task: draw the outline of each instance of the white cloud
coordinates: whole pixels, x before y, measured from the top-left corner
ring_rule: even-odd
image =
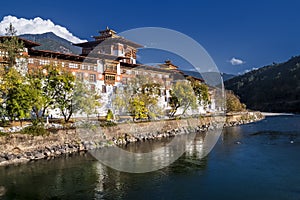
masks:
[[[253,67],[252,69],[248,69],[244,71],[245,72],[241,74],[249,73],[247,72],[258,70],[258,68]]]
[[[234,57],[229,61],[232,65],[241,65],[245,63],[246,62],[242,60]]]
[[[55,25],[50,19],[45,20],[39,17],[32,19],[18,18],[14,16],[9,15],[4,17],[2,21],[0,23],[0,35],[4,35],[5,33],[5,28],[7,28],[11,22],[17,31],[18,36],[19,35],[24,34],[40,34],[48,32],[52,32],[58,36],[63,38],[73,43],[79,43],[84,42],[87,40],[82,40],[75,36],[66,29],[66,28],[59,25]]]

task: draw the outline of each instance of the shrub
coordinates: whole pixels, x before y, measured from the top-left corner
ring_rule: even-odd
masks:
[[[9,133],[2,132],[0,130],[0,137],[3,136],[9,135],[7,134]]]
[[[106,120],[109,121],[113,120],[114,118],[113,112],[109,109],[108,108],[107,117],[106,115]]]
[[[48,135],[49,133],[50,132],[43,127],[44,126],[38,125],[31,125],[33,126],[29,126],[24,128],[20,131],[21,132],[19,133],[32,135],[36,136],[43,135]]]
[[[99,126],[104,127],[110,127],[118,125],[114,122],[112,121],[108,121],[104,123],[100,123],[102,124]]]

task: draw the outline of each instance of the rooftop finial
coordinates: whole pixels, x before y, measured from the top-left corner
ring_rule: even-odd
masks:
[[[109,28],[110,27],[106,26],[106,30],[109,30]]]

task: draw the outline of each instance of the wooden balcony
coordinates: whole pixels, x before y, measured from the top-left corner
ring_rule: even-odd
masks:
[[[110,66],[106,66],[104,71],[105,73],[116,74],[117,72],[117,66],[111,65]]]
[[[115,68],[116,69],[108,68],[107,69],[106,68],[104,72],[107,73],[113,74],[117,74],[117,69]]]
[[[104,81],[106,85],[114,85],[115,83],[116,78],[115,75],[111,74],[105,74],[105,76]]]

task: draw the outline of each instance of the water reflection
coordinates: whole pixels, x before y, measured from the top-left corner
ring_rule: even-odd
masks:
[[[6,188],[4,186],[0,186],[0,197],[5,195],[6,191]]]
[[[0,199],[134,199],[153,199],[157,198],[166,199],[172,199],[176,198],[187,199],[285,199],[299,199],[300,183],[299,169],[300,163],[299,154],[300,150],[299,129],[292,125],[300,122],[300,117],[287,124],[292,129],[281,128],[285,131],[278,131],[274,123],[278,123],[279,119],[275,118],[268,118],[269,127],[264,121],[259,123],[238,127],[226,128],[215,148],[208,156],[204,156],[206,151],[205,140],[208,139],[207,134],[197,134],[192,143],[184,145],[186,152],[170,166],[157,171],[141,174],[136,174],[120,172],[105,166],[88,154],[68,156],[51,160],[44,160],[16,166],[0,167]],[[156,149],[168,142],[168,140],[154,142],[130,144],[123,148],[127,151],[137,151],[141,153]],[[270,138],[270,133],[278,135],[276,139]],[[276,141],[275,145],[269,145],[267,141]],[[290,143],[290,136],[293,136],[294,144]],[[235,143],[241,141],[240,145]],[[138,148],[143,146],[143,150]]]
[[[186,152],[186,154],[196,154],[199,160],[200,159],[206,156],[212,149],[216,143],[222,130],[211,130],[205,133],[199,133],[195,140],[196,133],[192,132],[188,134],[181,135],[171,138],[160,140],[136,143],[121,147],[112,147],[93,150],[89,152],[92,155],[102,163],[107,166],[111,167],[117,170],[132,173],[143,173],[152,171],[156,171],[157,169],[161,169],[170,165]],[[137,147],[142,146],[141,149]]]

